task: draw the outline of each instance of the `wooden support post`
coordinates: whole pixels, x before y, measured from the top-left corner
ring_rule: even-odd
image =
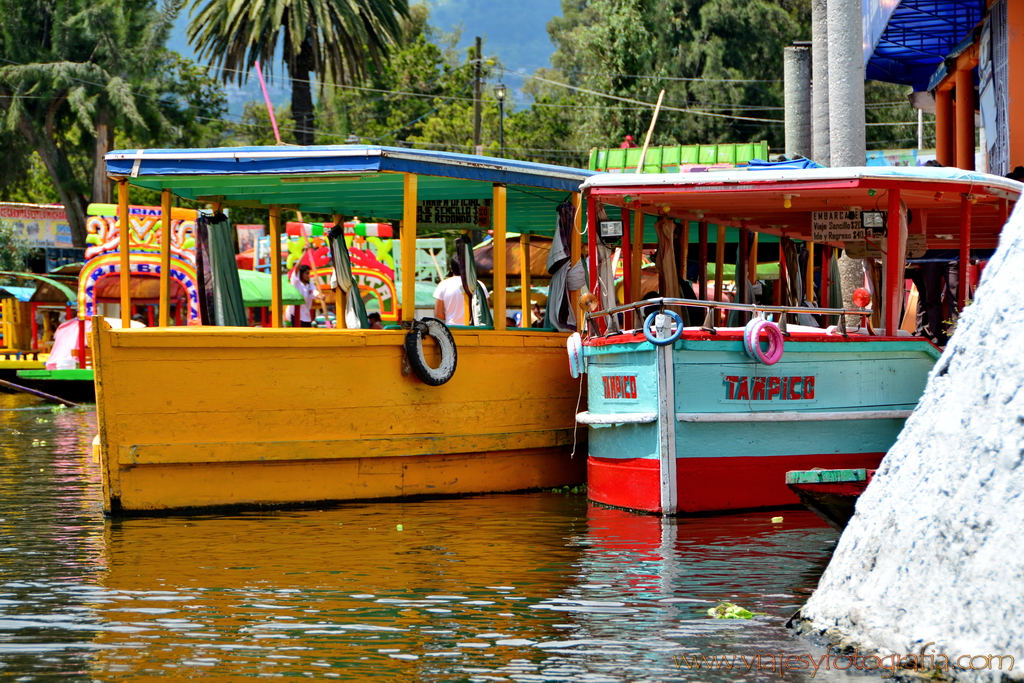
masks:
[[[623,208],[621,212],[621,217],[623,234],[621,240],[620,260],[623,268],[623,304],[629,303],[633,301],[632,281],[632,224],[629,209]],[[633,316],[632,311],[626,311],[623,316],[624,329],[633,329]],[[617,304],[617,299],[614,295],[614,272],[613,281],[610,285],[613,294],[612,298],[613,306]]]
[[[527,328],[532,326],[531,284],[531,239],[529,234],[524,232],[520,234],[520,276],[521,298],[522,318],[521,327]]]
[[[281,267],[281,210],[279,206],[271,205],[269,215],[270,258],[271,292],[271,327],[280,329],[283,325]]]
[[[417,210],[418,176],[408,172],[404,175],[403,218],[401,228],[401,266],[402,288],[402,322],[412,322],[415,318],[416,253],[417,227]]]
[[[957,309],[961,314],[967,303],[967,296],[970,280],[970,252],[972,220],[972,197],[968,194],[963,194],[961,200],[961,209],[959,243],[959,268],[957,294]]]
[[[338,286],[335,286],[335,293],[336,329],[347,329],[347,320],[348,294]],[[339,214],[332,214],[332,220],[335,227],[344,228],[343,223],[343,217]],[[344,240],[344,235],[342,231],[341,239]],[[353,286],[358,287],[358,285]]]
[[[814,242],[809,241],[805,243],[808,250],[807,269],[805,275],[805,299],[810,303],[815,302],[816,298],[814,292],[814,278],[815,246]]]
[[[131,308],[130,281],[130,236],[129,185],[127,179],[119,179],[118,184],[118,209],[120,237],[120,271],[119,276],[120,300],[122,329],[129,329],[132,315]]]
[[[788,298],[788,284],[787,267],[784,247],[788,238],[784,237],[780,237],[778,247],[779,249],[778,256],[779,278],[774,293],[774,301],[775,305],[780,306],[786,305]]]
[[[953,113],[952,92],[951,88],[941,88],[935,92],[936,109],[935,132],[936,138],[936,161],[943,166],[954,166],[953,127]]]
[[[496,331],[506,331],[506,307],[507,279],[506,262],[507,248],[506,243],[507,189],[505,185],[499,184],[494,184],[493,189],[493,268],[494,308],[493,306],[494,327]]]
[[[830,261],[832,254],[833,248],[827,245],[823,245],[821,251],[821,278],[820,276],[821,287],[819,299],[821,308],[828,308],[831,304],[829,296],[830,278]]]
[[[581,193],[572,193],[572,202],[574,209],[574,217],[570,245],[570,266],[574,266],[580,261],[582,252],[582,238],[581,233],[583,212]],[[579,304],[580,290],[571,290],[569,294],[572,310],[576,318],[576,330],[583,331],[582,314]]]
[[[905,247],[901,238],[901,212],[900,189],[894,188],[889,190],[887,224],[885,269],[882,305],[883,323],[886,335],[895,337],[900,326],[904,294],[903,272]]]
[[[752,238],[748,263],[748,280],[752,283],[756,283],[758,279],[757,271],[758,257],[759,233],[754,232]]]
[[[161,231],[160,262],[161,266],[159,284],[159,327],[169,327],[170,317],[170,270],[172,218],[171,193],[170,189],[163,189],[161,195]]]
[[[689,221],[683,220],[681,226],[682,229],[679,250],[679,263],[678,268],[680,275],[683,280],[688,280],[688,262],[689,240]]]
[[[699,243],[698,250],[698,298],[702,300],[707,300],[707,267],[708,237],[708,224],[705,220],[698,223],[698,239]]]
[[[955,116],[955,148],[956,166],[965,170],[975,170],[975,127],[974,123],[975,109],[973,70],[965,66],[960,66],[954,74],[956,89]]]
[[[724,284],[723,280],[724,274],[725,243],[726,235],[726,226],[720,224],[717,228],[716,251],[715,282],[715,287],[714,300],[719,302],[723,301]]]
[[[643,298],[642,283],[643,249],[644,241],[644,224],[645,216],[641,211],[637,210],[633,214],[634,221],[632,235],[633,240],[631,253],[632,261],[631,273],[632,275],[632,291],[634,300],[639,300]]]
[[[746,227],[746,223],[741,223],[741,228],[739,231],[739,237],[738,262],[734,274],[734,282],[736,289],[736,300],[741,303],[747,303],[747,296],[749,288],[748,278],[749,258],[749,231]],[[747,319],[745,315],[743,319]]]
[[[598,223],[596,205],[596,198],[592,195],[587,196],[587,219],[588,227],[587,231],[588,241],[588,264],[590,288],[592,294],[597,295],[600,289],[598,273],[597,236],[598,228]]]

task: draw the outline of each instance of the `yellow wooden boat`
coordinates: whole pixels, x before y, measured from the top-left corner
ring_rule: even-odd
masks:
[[[120,225],[128,224],[130,185],[161,191],[164,215],[170,215],[172,195],[222,206],[262,207],[268,210],[273,263],[280,267],[281,208],[323,215],[353,214],[396,223],[401,233],[401,300],[414,302],[416,228],[434,202],[488,207],[498,257],[494,267],[493,328],[452,328],[459,361],[450,382],[430,387],[408,371],[404,349],[408,329],[282,329],[279,277],[273,292],[272,327],[167,326],[169,239],[163,235],[160,325],[140,330],[94,323],[93,346],[105,512],[113,515],[208,507],[298,505],[318,502],[513,491],[580,483],[585,475],[585,448],[574,449],[574,428],[581,387],[569,374],[564,331],[506,327],[505,232],[552,234],[558,206],[570,199],[577,208],[570,261],[580,260],[580,183],[591,173],[575,169],[439,152],[348,145],[327,147],[115,151],[106,156],[108,175],[119,184]],[[120,258],[121,316],[130,317],[129,249]],[[401,310],[406,328],[413,323],[412,305]],[[447,227],[463,231],[464,225],[453,219]]]

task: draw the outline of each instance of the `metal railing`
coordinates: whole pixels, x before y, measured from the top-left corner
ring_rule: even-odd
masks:
[[[716,333],[715,321],[719,310],[735,310],[755,313],[779,313],[778,325],[783,335],[788,336],[787,325],[787,317],[792,314],[831,315],[838,316],[837,333],[845,337],[849,336],[845,323],[846,316],[866,317],[872,314],[871,310],[835,308],[819,308],[792,306],[776,306],[662,297],[652,299],[642,300],[600,311],[586,312],[586,319],[588,323],[599,318],[613,315],[617,313],[657,307],[659,311],[664,311],[666,307],[677,306],[706,309],[705,319],[701,329],[712,334]]]

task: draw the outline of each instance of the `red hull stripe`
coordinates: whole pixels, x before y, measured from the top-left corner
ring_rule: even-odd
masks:
[[[705,458],[681,458],[676,461],[678,486],[679,510],[682,514],[752,508],[800,505],[799,499],[785,484],[785,473],[790,470],[803,470],[815,468],[834,469],[877,468],[885,453],[863,453],[857,454]],[[595,502],[648,512],[660,512],[659,461],[652,459],[614,459],[590,457],[588,461],[588,496]]]

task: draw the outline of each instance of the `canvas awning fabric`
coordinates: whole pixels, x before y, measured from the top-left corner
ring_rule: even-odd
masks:
[[[30,301],[35,291],[34,287],[0,286],[0,299],[7,298],[13,298],[24,303]]]
[[[554,209],[592,175],[591,171],[551,165],[446,152],[358,145],[294,147],[251,147],[171,150],[126,150],[111,152],[105,156],[109,176],[129,178],[130,184],[154,190],[170,189],[174,194],[187,199],[258,208],[277,205],[319,215],[344,214],[395,222],[403,219],[404,173],[418,173],[418,200],[423,201],[439,199],[491,199],[495,182],[507,185],[507,230],[550,235],[555,226]]]
[[[242,297],[245,307],[271,307],[271,295],[272,277],[269,273],[247,270],[238,270],[238,274],[242,293]],[[289,281],[287,275],[282,275],[282,305],[302,305],[304,300],[300,293]]]

